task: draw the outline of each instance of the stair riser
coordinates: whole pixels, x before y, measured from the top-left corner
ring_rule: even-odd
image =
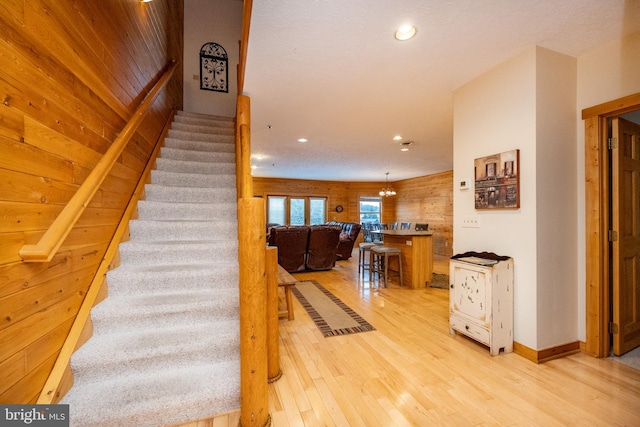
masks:
[[[222,153],[216,152],[197,151],[172,148],[161,148],[161,158],[159,159],[159,164],[163,163],[162,159],[169,160],[177,160],[204,163],[211,163],[215,165],[221,163],[232,165],[233,169],[228,173],[235,173],[235,153],[223,152]]]
[[[180,140],[193,141],[218,142],[219,143],[229,142],[233,138],[235,138],[233,134],[229,134],[228,132],[219,134],[205,133],[197,133],[181,130],[173,129],[169,129],[166,135],[170,138],[174,138]]]
[[[183,203],[236,203],[237,197],[237,193],[235,189],[218,189],[186,187],[173,187],[151,184],[145,185],[145,199],[148,201]]]
[[[173,265],[199,265],[209,263],[227,262],[231,263],[237,260],[237,250],[228,252],[235,252],[231,254],[221,253],[215,249],[209,249],[199,248],[191,250],[182,250],[173,248],[169,249],[155,249],[129,251],[126,249],[120,249],[121,259],[122,263],[130,263],[133,265],[139,265],[143,264],[150,265],[166,266]]]
[[[187,292],[202,289],[227,289],[238,290],[239,276],[237,267],[227,266],[212,266],[208,269],[188,269],[184,267],[177,271],[153,270],[147,269],[140,271],[128,267],[113,270],[107,273],[107,282],[109,295],[114,296],[138,295],[150,292],[168,292],[179,288]]]
[[[180,221],[175,222],[171,221],[149,221],[135,220],[130,222],[130,232],[131,240],[140,241],[161,241],[178,240],[183,241],[187,240],[194,241],[219,239],[220,240],[232,240],[237,238],[237,231],[235,223],[192,222]]]
[[[167,159],[157,159],[157,170],[172,172],[186,173],[203,174],[213,175],[222,174],[233,174],[235,171],[235,163],[224,163],[200,162],[179,160]]]
[[[162,202],[140,201],[138,205],[139,218],[150,220],[204,220],[213,221],[234,218],[236,217],[236,205],[203,203],[168,203]]]
[[[182,116],[183,115],[175,115],[174,118],[174,123],[179,123],[181,124],[203,126],[216,127],[231,129],[234,129],[235,125],[234,120],[223,120],[202,118]]]
[[[129,312],[117,312],[110,310],[101,311],[97,305],[91,314],[95,335],[101,334],[126,333],[132,330],[157,329],[165,329],[181,325],[187,325],[208,322],[237,320],[239,303],[225,300],[224,302],[204,302],[191,304],[133,307],[129,307]]]
[[[190,132],[199,134],[203,134],[234,135],[234,131],[233,127],[224,127],[206,126],[189,124],[174,122],[171,126],[171,130]]]
[[[235,175],[214,175],[192,174],[184,174],[152,170],[151,173],[151,181],[153,184],[170,186],[183,187],[221,188],[222,189],[235,189],[236,180]]]
[[[226,137],[222,138],[221,137],[219,142],[194,141],[171,138],[165,138],[164,143],[164,147],[185,150],[189,150],[203,152],[234,153],[235,153],[235,145],[232,137]]]

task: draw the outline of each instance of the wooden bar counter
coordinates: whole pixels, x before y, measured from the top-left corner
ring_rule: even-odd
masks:
[[[413,289],[423,288],[428,286],[432,279],[433,267],[433,231],[397,230],[382,230],[378,232],[384,235],[384,246],[400,248],[402,255],[403,279],[404,285]],[[391,264],[389,265],[397,270],[397,265]]]

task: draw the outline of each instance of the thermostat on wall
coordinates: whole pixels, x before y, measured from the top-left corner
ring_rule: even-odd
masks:
[[[459,184],[459,189],[461,190],[465,190],[470,188],[469,179],[463,179],[465,180],[461,180]]]

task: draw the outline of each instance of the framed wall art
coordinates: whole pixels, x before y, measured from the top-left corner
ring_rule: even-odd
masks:
[[[501,153],[476,159],[474,162],[475,170],[475,209],[516,209],[520,208],[519,155],[519,150],[517,149]]]

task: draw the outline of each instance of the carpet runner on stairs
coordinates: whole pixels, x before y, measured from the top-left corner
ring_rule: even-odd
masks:
[[[138,203],[139,218],[130,222],[130,240],[120,245],[121,265],[107,274],[109,297],[92,309],[93,335],[72,357],[71,364],[75,384],[61,402],[70,405],[71,426],[159,426],[192,420],[240,408],[239,313],[234,127],[233,119],[178,112],[175,118],[145,190],[145,199]]]

